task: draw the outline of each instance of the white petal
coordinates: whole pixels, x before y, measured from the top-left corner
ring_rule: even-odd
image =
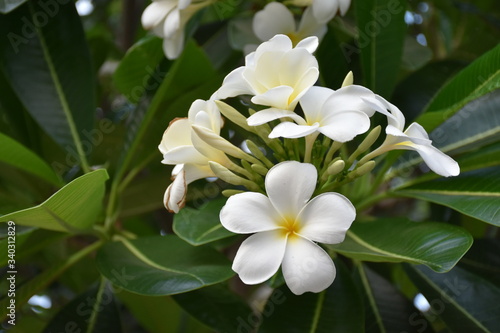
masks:
[[[163,135],[162,139],[158,148],[163,155],[170,150],[177,147],[181,146],[192,145],[191,138],[191,126],[187,118],[174,118],[169,124]]]
[[[184,31],[183,29],[179,29],[171,38],[164,38],[163,43],[163,50],[165,55],[168,59],[173,60],[179,57],[179,56],[182,52],[184,47]]]
[[[286,110],[273,108],[268,108],[270,109],[265,109],[257,112],[252,115],[248,118],[247,117],[247,122],[249,126],[256,126],[261,125],[274,120],[287,117],[291,118],[298,123],[305,124],[305,121],[299,116],[295,112]]]
[[[334,92],[334,91],[328,88],[316,86],[312,86],[300,99],[300,104],[302,108],[306,118],[310,121],[319,121],[324,116],[320,116],[322,112],[323,106],[328,99]]]
[[[344,16],[349,8],[351,3],[351,0],[338,0],[339,2],[339,9],[341,16]]]
[[[203,155],[192,145],[188,146],[182,146],[176,147],[170,150],[163,154],[163,158],[162,163],[171,165],[188,163],[201,164],[208,164],[208,159]]]
[[[339,9],[339,5],[338,0],[313,0],[312,8],[315,18],[321,23],[325,23],[331,20],[335,15]]]
[[[320,132],[333,140],[341,142],[346,142],[351,140],[356,136],[367,131],[370,126],[370,121],[366,113],[359,111],[342,111],[340,112],[336,112],[332,115],[322,121],[322,125],[319,129]]]
[[[419,137],[409,137],[408,135],[392,125],[388,125],[386,128],[386,134],[387,132],[388,136],[392,136],[396,138],[395,139],[394,142],[398,143],[402,143],[406,141],[410,141],[413,144],[431,145],[432,141],[428,139],[426,139]]]
[[[274,275],[279,268],[284,256],[286,245],[286,238],[281,230],[277,231],[268,231],[255,234],[251,236],[242,243],[237,253],[233,263],[232,268],[239,276],[242,281],[246,284],[257,284],[265,281]]]
[[[438,149],[432,146],[420,145],[414,145],[413,150],[417,151],[431,170],[437,174],[446,177],[459,175],[460,171],[460,168],[457,162],[447,155],[442,152]]]
[[[179,172],[174,180],[169,186],[166,191],[164,197],[164,204],[166,208],[169,212],[178,213],[181,208],[184,207],[186,198],[187,190],[187,186],[185,178],[185,173],[183,169],[181,172]]]
[[[165,38],[172,38],[178,31],[179,30],[184,28],[185,27],[181,27],[181,22],[180,11],[177,9],[173,9],[167,16],[165,20],[164,27],[163,26],[164,31],[163,31]]]
[[[321,292],[330,286],[334,281],[336,274],[336,270],[332,260],[326,252],[317,245],[308,240],[298,236],[291,236],[288,240],[284,258],[283,257],[282,269],[286,284],[295,295],[300,295],[306,292]]]
[[[218,134],[220,133],[220,129],[222,126],[222,118],[220,112],[217,107],[213,100],[204,101],[206,100],[197,99],[192,103],[188,112],[188,118],[192,124],[202,126],[207,128]]]
[[[191,0],[178,0],[178,5],[177,7],[181,10],[186,8],[191,4]]]
[[[404,133],[409,136],[409,137],[422,139],[430,141],[427,133],[423,127],[419,124],[414,122],[415,123],[410,124]]]
[[[310,36],[310,37],[305,38],[298,43],[295,48],[302,48],[306,49],[310,54],[314,53],[319,45],[319,41],[318,37],[314,36]]]
[[[224,78],[223,83],[216,93],[217,99],[225,99],[229,97],[234,97],[240,95],[253,94],[253,92],[250,88],[246,80],[243,76],[244,70],[245,72],[245,67],[239,67],[231,72]]]
[[[318,22],[314,16],[311,7],[307,7],[302,15],[297,34],[301,36],[315,36],[319,39],[317,43],[311,39],[305,39],[298,44],[297,46],[303,47],[312,53],[316,50],[320,40],[323,38],[327,31],[327,26]]]
[[[282,122],[273,128],[272,132],[269,134],[269,138],[275,138],[279,137],[290,138],[297,138],[304,137],[317,131],[319,127],[318,122],[310,126],[308,125],[298,125],[294,123],[288,122]]]
[[[254,192],[246,192],[234,195],[229,198],[220,213],[221,224],[227,229],[232,232],[241,234],[245,234],[266,231],[277,229],[279,225],[277,222],[281,221],[281,218],[272,205],[270,201],[265,195]]]
[[[310,67],[298,81],[295,85],[293,95],[290,97],[294,99],[289,102],[289,109],[294,109],[296,106],[300,98],[304,96],[311,87],[315,84],[319,77],[319,71],[317,67]]]
[[[316,187],[317,175],[317,170],[312,164],[304,163],[300,163],[296,161],[286,161],[278,164],[271,168],[267,174],[265,180],[265,186],[268,197],[277,211],[285,218],[295,218],[306,203],[311,197]]]
[[[335,193],[324,193],[314,198],[308,202],[299,215],[298,220],[301,224],[299,232],[301,236],[303,236],[313,241],[329,244],[336,244],[343,241],[347,232],[355,218],[356,214],[355,208],[349,200],[341,194]]]
[[[256,13],[253,20],[253,31],[258,38],[263,41],[267,41],[277,34],[287,34],[295,32],[295,21],[292,14],[285,5],[277,2],[271,2],[264,7],[264,9]]]
[[[276,35],[268,41],[263,43],[259,45],[253,56],[252,55],[253,61],[251,62],[258,62],[261,55],[270,52],[286,52],[292,49],[292,42],[288,36],[281,34]],[[247,61],[247,67],[249,64]],[[248,59],[248,55],[247,57],[246,59]]]
[[[316,58],[309,53],[305,48],[296,48],[286,53],[287,54],[280,59],[278,64],[273,69],[278,71],[280,84],[296,88],[303,79],[304,74],[308,72],[312,68],[318,68],[318,64]],[[317,78],[308,84],[307,89],[313,85]]]
[[[286,110],[289,106],[288,102],[290,97],[294,91],[293,87],[285,86],[278,86],[273,88],[266,91],[265,93],[252,97],[251,101],[256,104],[258,104]]]
[[[184,168],[185,174],[186,184],[189,184],[196,180],[197,180],[209,177],[215,177],[215,175],[211,169],[208,164],[200,165],[202,164],[185,164],[183,170]]]
[[[369,116],[372,116],[374,113],[372,106],[366,103],[364,99],[375,99],[375,94],[370,90],[364,87],[357,85],[350,85],[341,88],[335,91],[325,103],[325,108],[342,111],[343,110],[356,110],[361,111],[365,113]]]
[[[170,11],[175,7],[175,3],[167,1],[161,1],[157,2],[154,2],[147,6],[142,15],[141,20],[142,24],[145,29],[150,29],[156,26],[162,22]]]

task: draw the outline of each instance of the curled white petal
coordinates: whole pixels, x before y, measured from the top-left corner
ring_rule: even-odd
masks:
[[[294,123],[288,122],[283,122],[274,127],[272,131],[269,135],[269,138],[275,138],[279,137],[290,138],[297,138],[304,137],[310,134],[317,132],[319,127],[319,123],[315,123],[311,125],[299,125]]]
[[[183,206],[184,208],[186,198],[187,188],[184,169],[177,174],[173,182],[169,186],[166,191],[164,195],[164,205],[168,211],[174,213],[178,213]]]

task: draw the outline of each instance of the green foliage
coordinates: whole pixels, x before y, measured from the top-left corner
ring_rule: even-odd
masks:
[[[178,333],[239,332],[496,332],[500,326],[498,300],[500,296],[500,181],[500,44],[500,11],[496,0],[439,1],[357,0],[344,17],[338,15],[328,23],[328,30],[315,53],[320,69],[319,85],[339,90],[348,71],[354,72],[354,83],[366,86],[398,107],[406,115],[406,128],[414,119],[428,131],[434,145],[460,163],[461,175],[445,179],[418,166],[422,158],[397,153],[374,159],[375,169],[351,184],[358,167],[349,157],[357,149],[358,138],[336,147],[325,136],[312,147],[312,159],[329,190],[344,194],[357,206],[357,217],[342,243],[324,246],[337,268],[334,284],[320,293],[292,294],[280,270],[266,283],[255,286],[242,285],[231,268],[231,261],[244,238],[235,236],[220,224],[220,210],[226,203],[220,192],[227,189],[221,180],[207,184],[204,179],[190,183],[186,206],[174,215],[164,209],[163,195],[171,180],[172,167],[163,165],[158,147],[164,132],[174,118],[185,117],[195,99],[209,99],[228,73],[244,63],[243,53],[229,47],[258,41],[251,28],[252,15],[270,1],[242,1],[220,0],[196,14],[187,27],[183,53],[175,60],[167,60],[163,53],[163,40],[140,28],[142,9],[116,0],[93,1],[93,13],[79,16],[74,1],[0,1],[0,103],[0,215],[0,251],[0,265],[16,277],[15,298],[16,326],[6,328],[13,332],[167,332]],[[268,161],[259,166],[253,156],[240,165],[232,155],[239,176],[251,176],[261,188],[267,170],[284,156],[302,161],[303,141],[268,139],[269,125],[241,130],[227,118],[221,134],[238,147],[246,139],[252,140]],[[329,163],[342,158],[347,167],[332,176],[324,173],[329,167],[316,160],[334,146]],[[236,110],[261,108],[242,96],[224,101]],[[0,319],[9,320],[10,296],[1,294]],[[382,127],[382,133],[372,149],[382,143],[386,119],[377,114],[371,120]],[[33,304],[35,294],[51,300],[49,310]],[[419,293],[431,304],[429,310],[415,302]],[[298,19],[303,9],[281,0],[291,8]],[[0,286],[12,286],[4,278]]]

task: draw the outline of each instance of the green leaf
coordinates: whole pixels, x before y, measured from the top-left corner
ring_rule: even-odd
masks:
[[[490,143],[500,141],[500,117],[497,112],[500,106],[500,91],[496,91],[479,98],[466,105],[430,134],[435,146],[444,152],[455,154],[483,146]]]
[[[428,323],[405,297],[397,290],[393,284],[366,266],[360,263],[357,267],[355,279],[360,289],[363,293],[363,297],[366,315],[364,326],[366,332],[371,333],[379,332],[383,333],[388,332],[419,332],[417,333],[430,332],[425,328],[430,327]]]
[[[232,292],[225,286],[220,284],[173,296],[174,300],[187,312],[200,321],[213,329],[217,332],[237,332],[240,326],[240,322],[245,320],[254,313],[249,306],[238,296]]]
[[[298,296],[290,292],[287,286],[275,289],[263,309],[261,316],[263,320],[259,333],[265,333],[285,332],[290,333],[319,333],[323,332],[334,333],[353,332],[351,333],[363,332],[364,315],[362,303],[359,293],[350,276],[349,272],[342,262],[334,261],[338,272],[332,286],[320,293],[308,293]],[[240,322],[242,328],[249,332],[254,322],[258,323],[259,317],[253,315]]]
[[[62,182],[49,165],[33,152],[11,138],[1,133],[0,134],[0,161],[14,166],[39,177],[56,186],[61,186]]]
[[[426,222],[414,222],[404,219],[382,219],[371,222],[361,223],[354,223],[348,232],[345,241],[337,245],[330,245],[329,247],[346,256],[357,260],[377,262],[404,262],[424,264],[438,272],[444,272],[451,269],[472,245],[472,238],[468,232],[461,228],[442,223]]]
[[[0,0],[0,12],[5,14],[15,9],[22,4],[28,0]]]
[[[420,124],[428,131],[435,129],[440,124],[460,110],[467,104],[480,97],[499,88],[500,86],[500,44],[480,57],[460,72],[441,89],[430,103],[426,109],[426,113],[419,117],[417,121]]]
[[[360,53],[362,69],[363,69],[365,86],[377,93],[387,98],[391,95],[398,77],[402,57],[406,28],[407,26],[404,20],[406,8],[406,2],[399,0],[367,0],[355,2],[356,21],[359,33],[357,44],[359,50],[354,52]]]
[[[115,86],[127,99],[133,103],[137,103],[140,99],[146,90],[151,90],[159,86],[163,79],[164,74],[156,72],[157,66],[164,57],[162,46],[163,39],[153,36],[146,36],[131,47],[121,61],[113,75],[113,81]]]
[[[82,249],[61,261],[53,263],[49,268],[43,271],[30,280],[26,282],[21,286],[17,286],[15,293],[16,293],[16,308],[18,308],[25,304],[32,296],[48,287],[49,284],[55,280],[67,269],[98,248],[102,245],[102,241],[98,241]],[[0,321],[3,321],[6,317],[8,313],[7,305],[9,305],[10,299],[6,297],[0,301]]]
[[[325,86],[335,90],[340,88],[346,75],[348,74],[349,70],[345,55],[342,51],[342,47],[345,48],[347,44],[343,44],[339,43],[338,39],[335,35],[333,29],[329,29],[320,44],[315,54],[318,61],[319,67],[321,69],[320,73],[321,79]]]
[[[62,188],[40,205],[5,215],[0,216],[0,222],[14,221],[16,224],[43,228],[56,231],[77,232],[90,228],[95,222],[102,208],[102,202],[105,191],[105,182],[109,177],[105,169],[100,169],[84,175],[74,180]]]
[[[496,158],[500,155],[500,142],[482,148],[476,151],[468,153],[457,158],[458,163],[462,172],[469,171],[477,169],[500,165],[500,159]]]
[[[198,209],[195,209],[187,207],[174,216],[174,222],[173,227],[174,231],[178,236],[191,244],[196,246],[204,244],[227,237],[233,236],[234,234],[225,229],[220,222],[219,216],[220,212],[226,201],[224,197],[223,199],[209,201]]]
[[[457,177],[449,178],[443,178],[428,182],[418,184],[397,190],[395,194],[425,200],[446,206],[456,210],[464,214],[494,225],[500,226],[500,211],[499,207],[500,197],[500,182],[498,182],[500,175],[500,168],[496,167],[491,168],[476,170],[465,173]]]
[[[76,332],[101,332],[118,333],[122,332],[120,314],[117,301],[110,284],[103,279],[99,287],[95,287],[80,295],[74,299],[65,306],[56,314],[42,332],[46,333],[65,332],[69,330]]]
[[[118,286],[135,293],[154,296],[177,294],[197,289],[224,281],[234,275],[230,267],[229,261],[219,253],[209,247],[192,247],[174,235],[166,236],[144,237],[130,241],[124,239],[120,242],[109,243],[98,252],[97,259],[97,266],[101,273]]]
[[[4,72],[12,87],[30,114],[46,132],[50,136],[62,147],[68,151],[75,150],[81,161],[84,169],[88,169],[80,137],[92,130],[95,111],[95,81],[89,53],[80,19],[73,2],[62,4],[58,2],[29,1],[21,7],[0,19],[0,30],[9,32],[0,36],[0,69]]]
[[[457,332],[497,332],[500,325],[500,316],[497,315],[500,311],[500,304],[497,299],[500,299],[500,289],[496,286],[485,280],[463,269],[456,267],[451,271],[445,274],[437,274],[422,266],[410,267],[405,267],[409,276],[429,302],[431,306],[430,313],[440,316],[452,331]]]

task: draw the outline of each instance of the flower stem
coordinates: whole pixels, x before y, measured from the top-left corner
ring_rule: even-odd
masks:
[[[319,132],[315,132],[311,134],[310,134],[305,137],[305,147],[304,162],[306,163],[310,163],[311,161],[312,149],[314,145],[314,143],[319,134]]]

